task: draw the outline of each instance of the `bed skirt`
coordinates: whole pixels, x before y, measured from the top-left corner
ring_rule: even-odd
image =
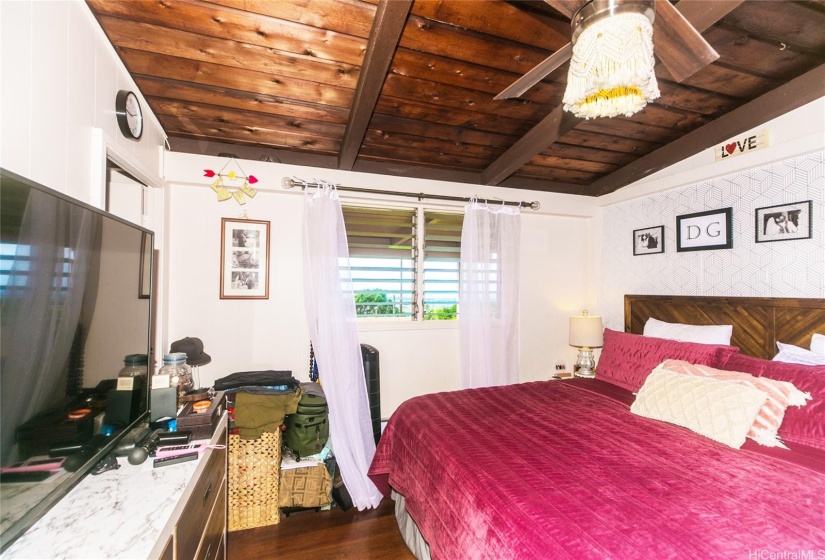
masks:
[[[404,496],[392,489],[392,498],[395,502],[395,515],[400,532],[406,544],[410,550],[418,560],[431,560],[429,545],[423,537],[416,523],[409,514],[406,509]]]

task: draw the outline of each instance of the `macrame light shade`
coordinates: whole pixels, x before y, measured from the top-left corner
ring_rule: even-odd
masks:
[[[652,22],[653,18],[652,2],[637,1],[595,0],[585,6],[574,16],[573,46],[566,91],[563,100],[565,110],[581,118],[630,116],[641,110],[646,104],[660,96],[654,71],[653,34]]]

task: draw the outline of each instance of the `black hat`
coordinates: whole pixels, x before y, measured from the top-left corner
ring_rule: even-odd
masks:
[[[199,338],[187,337],[186,338],[176,341],[171,344],[170,353],[182,352],[187,355],[186,363],[195,366],[205,365],[211,362],[211,357],[203,351],[204,347],[202,342]]]

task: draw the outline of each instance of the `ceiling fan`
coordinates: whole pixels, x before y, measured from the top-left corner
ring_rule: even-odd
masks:
[[[571,25],[574,31],[588,20],[600,19],[622,10],[649,10],[649,5],[654,4],[653,35],[655,54],[676,81],[681,82],[720,57],[700,34],[741,4],[745,0],[682,0],[675,6],[666,0],[543,0],[548,4],[571,19]],[[574,45],[570,42],[524,75],[495,97],[496,100],[518,97],[571,58]]]

